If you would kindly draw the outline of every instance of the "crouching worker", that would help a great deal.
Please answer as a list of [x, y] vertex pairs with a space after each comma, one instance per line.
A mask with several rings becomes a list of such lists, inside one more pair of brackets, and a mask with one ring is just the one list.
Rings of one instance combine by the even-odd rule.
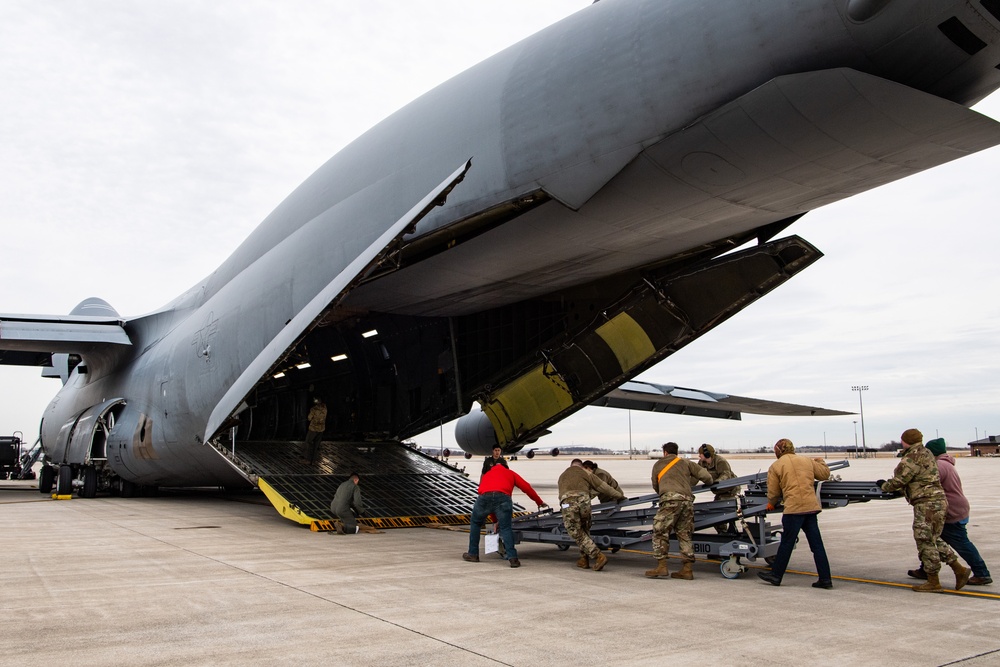
[[338, 486], [331, 504], [331, 510], [338, 518], [334, 523], [334, 527], [339, 534], [355, 534], [359, 532], [379, 532], [372, 528], [359, 526], [355, 517], [364, 513], [364, 507], [358, 473], [352, 473], [349, 478]]

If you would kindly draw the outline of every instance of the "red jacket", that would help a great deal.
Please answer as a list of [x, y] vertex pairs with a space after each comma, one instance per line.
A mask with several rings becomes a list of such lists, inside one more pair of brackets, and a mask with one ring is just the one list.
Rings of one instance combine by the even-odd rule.
[[488, 472], [482, 475], [478, 491], [480, 495], [489, 492], [500, 492], [510, 496], [515, 486], [529, 496], [531, 500], [540, 505], [545, 504], [532, 487], [516, 473], [501, 465], [494, 465]]

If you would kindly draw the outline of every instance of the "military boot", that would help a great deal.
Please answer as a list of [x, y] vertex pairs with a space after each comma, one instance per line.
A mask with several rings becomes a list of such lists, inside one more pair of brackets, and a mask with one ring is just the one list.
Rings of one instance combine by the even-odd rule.
[[588, 555], [582, 554], [576, 563], [576, 566], [582, 569], [590, 569], [590, 565]]
[[670, 574], [668, 568], [668, 563], [667, 559], [658, 559], [656, 568], [645, 572], [645, 576], [651, 578], [666, 577]]
[[688, 580], [693, 580], [692, 563], [690, 562], [684, 562], [681, 567], [680, 571], [672, 573], [670, 576], [673, 578]]
[[607, 557], [602, 553], [599, 552], [594, 561], [593, 567], [591, 568], [595, 571], [599, 571], [602, 570], [608, 561]]
[[922, 564], [916, 569], [912, 569], [907, 571], [908, 576], [919, 579], [926, 580], [927, 576]]
[[943, 592], [943, 589], [940, 583], [938, 573], [927, 573], [927, 582], [923, 584], [914, 586], [911, 588], [916, 592]]
[[959, 590], [965, 586], [971, 575], [971, 570], [962, 566], [958, 559], [949, 564], [955, 574], [956, 580], [955, 590]]

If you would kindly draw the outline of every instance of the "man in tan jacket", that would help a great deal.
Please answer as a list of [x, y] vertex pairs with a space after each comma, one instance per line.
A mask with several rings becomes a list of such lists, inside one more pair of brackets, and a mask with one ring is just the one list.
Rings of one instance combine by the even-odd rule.
[[768, 510], [774, 510], [779, 503], [783, 503], [782, 525], [783, 529], [779, 549], [770, 571], [758, 571], [757, 576], [775, 586], [780, 585], [800, 530], [805, 533], [817, 570], [819, 579], [811, 585], [816, 588], [829, 589], [833, 587], [830, 567], [818, 525], [817, 517], [822, 508], [814, 488], [814, 480], [825, 480], [830, 478], [830, 470], [821, 458], [812, 459], [794, 454], [794, 445], [789, 439], [781, 439], [774, 445], [774, 453], [778, 460], [769, 467], [767, 488]]

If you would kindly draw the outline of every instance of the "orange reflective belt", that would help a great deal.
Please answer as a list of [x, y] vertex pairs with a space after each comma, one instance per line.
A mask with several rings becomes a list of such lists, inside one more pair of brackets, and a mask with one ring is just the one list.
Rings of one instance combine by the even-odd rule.
[[657, 477], [658, 484], [661, 479], [671, 467], [673, 467], [680, 459], [678, 454], [675, 459], [665, 466], [660, 472]]

